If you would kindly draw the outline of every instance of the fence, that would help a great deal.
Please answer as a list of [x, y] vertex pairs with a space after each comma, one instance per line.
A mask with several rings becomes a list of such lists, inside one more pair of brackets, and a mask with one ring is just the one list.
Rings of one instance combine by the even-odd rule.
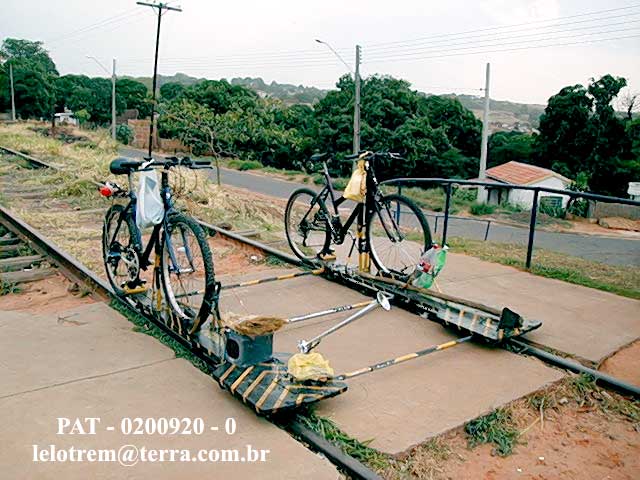
[[[529, 224], [526, 260], [526, 268], [530, 269], [531, 265], [540, 193], [544, 192], [559, 195], [569, 196], [573, 199], [580, 198], [600, 202], [636, 206], [640, 206], [640, 201], [583, 192], [567, 191], [544, 187], [536, 187], [505, 184], [503, 188], [533, 191], [533, 201]], [[426, 185], [443, 187], [445, 191], [444, 223], [442, 237], [442, 244], [446, 243], [449, 219], [454, 217], [450, 215], [452, 187], [458, 185], [463, 185], [481, 187], [495, 187], [496, 183], [468, 180], [433, 178], [396, 178], [381, 182], [381, 185], [396, 186], [400, 189], [404, 186], [421, 186]], [[485, 236], [486, 241], [490, 224], [487, 225]]]

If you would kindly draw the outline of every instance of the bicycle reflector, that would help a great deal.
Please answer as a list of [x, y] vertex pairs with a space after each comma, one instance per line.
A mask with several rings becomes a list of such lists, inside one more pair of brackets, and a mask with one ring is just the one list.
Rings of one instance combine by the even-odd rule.
[[99, 189], [100, 194], [105, 197], [111, 197], [115, 192], [115, 190], [111, 185], [107, 184], [103, 184]]

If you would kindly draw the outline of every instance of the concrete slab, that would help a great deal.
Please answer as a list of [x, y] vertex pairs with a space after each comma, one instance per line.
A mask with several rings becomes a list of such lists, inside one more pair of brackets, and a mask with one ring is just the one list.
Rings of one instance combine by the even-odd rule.
[[534, 275], [509, 267], [458, 254], [450, 254], [445, 268], [438, 279], [438, 283], [444, 292], [474, 301], [501, 308], [506, 306], [529, 318], [541, 320], [544, 326], [525, 336], [534, 342], [598, 363], [619, 349], [640, 337], [640, 301], [585, 287]]
[[[210, 378], [182, 359], [174, 359], [162, 363], [22, 394], [0, 400], [0, 417], [2, 424], [0, 431], [0, 462], [3, 478], [28, 479], [136, 479], [151, 478], [155, 480], [199, 478], [276, 479], [336, 479], [341, 477], [329, 462], [314, 454], [287, 434], [253, 413], [214, 384]], [[124, 445], [133, 445], [140, 449], [188, 449], [193, 456], [201, 449], [238, 449], [240, 457], [245, 456], [248, 444], [254, 449], [269, 449], [266, 461], [253, 463], [163, 462], [139, 462], [127, 468], [116, 462], [102, 463], [95, 462], [57, 463], [33, 462], [33, 444], [45, 449], [54, 444], [58, 450], [66, 448], [118, 449]], [[206, 427], [202, 435], [123, 435], [120, 431], [121, 418], [202, 417]], [[97, 417], [101, 419], [95, 435], [56, 435], [57, 417]], [[226, 418], [234, 418], [237, 426], [236, 434], [227, 435], [225, 431]], [[218, 427], [219, 431], [212, 431], [210, 427]], [[116, 430], [107, 431], [110, 426]]]
[[120, 314], [101, 302], [78, 307], [59, 313], [32, 315], [21, 313], [1, 314], [0, 326], [0, 398], [53, 385], [139, 367], [175, 358], [173, 351], [161, 344], [150, 336], [132, 331], [132, 324]]
[[[362, 440], [373, 439], [372, 446], [386, 452], [398, 453], [508, 402], [525, 395], [561, 378], [563, 374], [534, 359], [523, 357], [501, 350], [492, 350], [468, 344], [405, 364], [356, 378], [349, 382], [350, 389], [344, 395], [319, 403], [319, 414], [331, 417], [349, 434]], [[324, 340], [317, 350], [328, 358], [338, 374], [381, 361], [392, 358], [452, 339], [454, 335], [436, 324], [400, 309], [395, 308], [389, 313], [379, 309]], [[303, 277], [297, 279], [243, 288], [223, 293], [221, 311], [279, 315], [285, 317], [324, 309], [332, 306], [358, 302], [367, 298], [352, 290], [316, 277]], [[344, 313], [287, 327], [275, 335], [275, 350], [293, 352], [299, 339], [308, 339], [348, 315]]]

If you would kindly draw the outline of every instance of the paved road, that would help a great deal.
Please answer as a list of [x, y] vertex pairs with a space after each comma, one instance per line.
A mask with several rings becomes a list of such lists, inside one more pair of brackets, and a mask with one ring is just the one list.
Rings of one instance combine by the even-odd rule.
[[[534, 246], [570, 255], [614, 265], [623, 265], [640, 266], [640, 240], [568, 233], [561, 233], [536, 230]], [[317, 189], [315, 185], [299, 184], [258, 174], [227, 169], [221, 169], [221, 179], [223, 183], [279, 198], [288, 198], [293, 191], [303, 186]], [[470, 219], [450, 218], [448, 230], [448, 237], [457, 236], [473, 239], [483, 239], [486, 231], [486, 221]], [[489, 231], [488, 240], [499, 242], [527, 245], [528, 240], [528, 228], [497, 224], [492, 222]], [[442, 233], [443, 219], [439, 218], [437, 227], [434, 215], [427, 214], [432, 231], [438, 234]], [[140, 152], [132, 149], [122, 149], [120, 153], [130, 156], [140, 156]]]

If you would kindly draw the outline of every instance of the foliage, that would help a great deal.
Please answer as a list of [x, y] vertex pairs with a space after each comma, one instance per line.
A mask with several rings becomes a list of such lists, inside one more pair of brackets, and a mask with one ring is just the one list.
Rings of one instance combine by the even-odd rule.
[[134, 132], [132, 128], [128, 125], [124, 124], [121, 124], [116, 126], [116, 139], [125, 145], [129, 145], [133, 141], [134, 137]]
[[116, 105], [120, 104], [123, 110], [126, 109], [138, 109], [139, 117], [144, 118], [150, 116], [151, 112], [151, 100], [149, 96], [149, 93], [145, 85], [137, 81], [125, 78], [116, 80]]
[[256, 161], [248, 160], [232, 160], [228, 162], [228, 167], [243, 171], [258, 169], [264, 168], [260, 162]]
[[516, 443], [519, 433], [514, 423], [511, 412], [505, 408], [501, 408], [496, 410], [489, 414], [467, 423], [464, 428], [468, 436], [468, 440], [470, 447], [474, 447], [480, 444], [488, 443], [492, 443], [496, 445], [495, 452], [501, 456], [507, 456], [511, 454]]
[[469, 211], [473, 215], [485, 215], [492, 214], [495, 210], [495, 206], [484, 203], [475, 203], [470, 206]]
[[531, 135], [513, 131], [508, 132], [497, 132], [491, 135], [488, 142], [488, 157], [487, 161], [488, 167], [499, 165], [512, 161], [516, 161], [526, 163], [532, 163], [532, 158], [534, 151], [534, 145], [535, 137]]
[[160, 88], [160, 97], [165, 101], [171, 101], [176, 99], [182, 95], [184, 91], [185, 87], [182, 83], [174, 82], [169, 82], [164, 84]]

